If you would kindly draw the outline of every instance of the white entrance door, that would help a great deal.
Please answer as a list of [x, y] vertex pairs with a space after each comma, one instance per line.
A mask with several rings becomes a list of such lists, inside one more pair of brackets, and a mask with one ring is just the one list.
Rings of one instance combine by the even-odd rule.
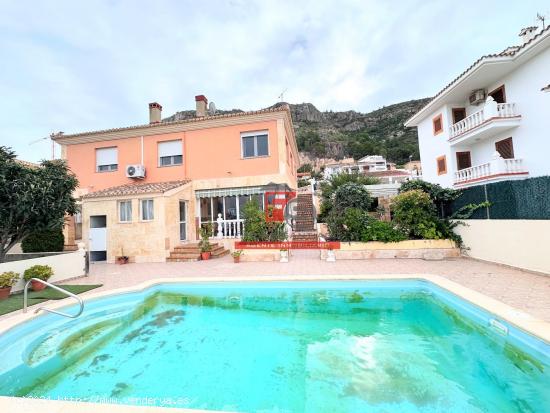
[[106, 260], [107, 242], [107, 234], [106, 215], [99, 215], [97, 216], [90, 216], [89, 246], [90, 252], [90, 257], [92, 261], [101, 261]]

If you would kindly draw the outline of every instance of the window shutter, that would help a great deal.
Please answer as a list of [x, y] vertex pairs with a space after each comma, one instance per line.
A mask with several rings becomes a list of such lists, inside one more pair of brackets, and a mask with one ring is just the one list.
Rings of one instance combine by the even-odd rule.
[[506, 139], [499, 141], [495, 143], [495, 147], [498, 153], [505, 159], [514, 159], [513, 141], [511, 137]]
[[160, 159], [160, 157], [175, 156], [182, 155], [182, 140], [175, 140], [173, 141], [166, 141], [158, 143], [158, 155]]
[[109, 148], [102, 148], [96, 149], [96, 166], [105, 165], [113, 165], [118, 164], [118, 151], [116, 147], [111, 147]]

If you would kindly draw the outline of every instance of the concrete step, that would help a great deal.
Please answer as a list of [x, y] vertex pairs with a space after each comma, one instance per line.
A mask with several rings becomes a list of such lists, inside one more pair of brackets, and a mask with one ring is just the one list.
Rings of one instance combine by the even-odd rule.
[[166, 260], [166, 262], [195, 262], [200, 260], [200, 256], [199, 258], [174, 258], [168, 257]]
[[227, 255], [231, 252], [229, 250], [221, 248], [223, 249], [220, 250], [212, 251], [211, 256], [211, 258], [219, 258]]

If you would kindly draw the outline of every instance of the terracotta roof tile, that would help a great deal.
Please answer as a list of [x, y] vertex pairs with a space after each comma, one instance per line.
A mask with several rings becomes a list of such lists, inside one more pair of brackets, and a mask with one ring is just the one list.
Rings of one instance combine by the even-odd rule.
[[151, 183], [142, 183], [128, 184], [109, 188], [89, 193], [82, 197], [88, 199], [88, 198], [111, 197], [119, 196], [136, 195], [152, 193], [164, 193], [168, 191], [184, 185], [190, 182], [190, 180], [181, 180], [179, 181], [175, 181]]
[[174, 125], [192, 123], [215, 119], [240, 117], [250, 115], [288, 111], [290, 114], [290, 108], [287, 103], [270, 108], [253, 111], [242, 112], [225, 114], [206, 116], [168, 122], [163, 122], [150, 124], [146, 124], [124, 127], [115, 128], [100, 130], [84, 132], [72, 134], [60, 135], [59, 138], [75, 137], [93, 134], [97, 134], [130, 130], [134, 129], [162, 127], [168, 125]]

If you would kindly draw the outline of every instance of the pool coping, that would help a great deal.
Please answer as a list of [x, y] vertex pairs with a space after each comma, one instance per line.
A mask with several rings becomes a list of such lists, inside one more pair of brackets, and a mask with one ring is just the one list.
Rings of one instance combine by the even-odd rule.
[[[127, 287], [98, 292], [91, 291], [81, 295], [84, 302], [118, 294], [138, 292], [160, 284], [169, 284], [189, 282], [248, 282], [291, 281], [311, 281], [414, 280], [427, 281], [506, 321], [538, 339], [550, 344], [550, 323], [544, 321], [492, 298], [440, 276], [427, 274], [370, 274], [366, 275], [301, 275], [243, 276], [211, 276], [167, 278], [155, 278], [142, 283]], [[40, 413], [63, 413], [67, 412], [82, 413], [100, 413], [104, 412], [125, 413], [153, 413], [168, 412], [181, 413], [216, 412], [211, 410], [186, 409], [161, 407], [102, 404], [82, 402], [35, 399], [0, 396], [0, 406], [7, 411], [23, 411], [27, 412], [40, 411]], [[39, 316], [33, 312], [35, 308], [31, 307], [28, 313], [17, 312], [13, 315], [0, 320], [0, 335], [20, 324]], [[72, 303], [71, 297], [57, 301], [42, 303], [45, 308], [52, 309], [58, 309]]]

